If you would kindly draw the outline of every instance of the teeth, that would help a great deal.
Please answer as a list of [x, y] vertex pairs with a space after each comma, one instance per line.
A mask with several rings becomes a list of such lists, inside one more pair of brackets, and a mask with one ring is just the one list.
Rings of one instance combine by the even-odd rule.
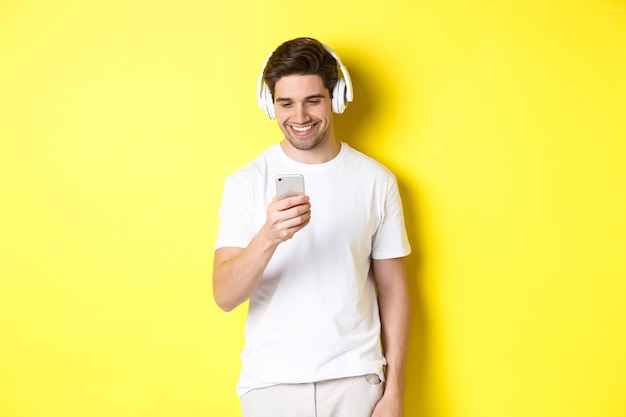
[[311, 126], [300, 127], [292, 126], [293, 129], [299, 132], [305, 132], [311, 129], [313, 127]]

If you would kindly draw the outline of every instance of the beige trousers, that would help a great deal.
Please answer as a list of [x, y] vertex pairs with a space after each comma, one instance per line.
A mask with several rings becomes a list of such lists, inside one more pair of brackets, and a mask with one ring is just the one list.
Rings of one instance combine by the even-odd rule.
[[316, 382], [316, 383], [278, 385], [250, 391], [241, 397], [241, 404], [243, 417], [370, 417], [374, 407], [383, 394], [384, 386], [377, 375], [371, 374], [363, 376]]

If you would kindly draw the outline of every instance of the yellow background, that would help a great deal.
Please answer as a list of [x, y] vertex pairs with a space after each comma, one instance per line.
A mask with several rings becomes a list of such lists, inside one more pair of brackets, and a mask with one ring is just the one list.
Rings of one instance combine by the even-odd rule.
[[409, 259], [414, 316], [407, 382], [406, 417], [623, 417], [626, 413], [626, 122], [626, 4], [623, 0], [435, 1], [189, 1], [62, 1], [4, 0], [0, 4], [0, 416], [4, 417], [95, 417], [236, 416], [240, 412], [234, 387], [238, 374], [245, 306], [226, 315], [213, 304], [210, 280], [218, 209], [224, 177], [281, 139], [279, 129], [255, 106], [256, 79], [264, 58], [277, 44], [297, 36], [313, 36], [332, 46], [354, 77], [355, 101], [336, 121], [339, 138], [388, 165], [399, 177], [414, 254]]

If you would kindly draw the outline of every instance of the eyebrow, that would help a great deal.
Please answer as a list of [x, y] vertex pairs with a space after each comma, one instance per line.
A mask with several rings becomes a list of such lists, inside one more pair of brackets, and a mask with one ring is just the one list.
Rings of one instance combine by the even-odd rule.
[[[315, 95], [311, 95], [304, 98], [305, 102], [307, 100], [318, 98], [323, 98], [326, 96], [323, 94], [313, 94]], [[291, 98], [283, 97], [279, 97], [274, 100], [277, 102], [284, 102], [293, 101], [293, 99]]]

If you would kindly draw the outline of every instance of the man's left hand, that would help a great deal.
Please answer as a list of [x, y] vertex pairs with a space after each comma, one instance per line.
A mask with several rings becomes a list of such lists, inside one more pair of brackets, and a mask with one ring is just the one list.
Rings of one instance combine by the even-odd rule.
[[403, 408], [402, 399], [395, 396], [383, 395], [383, 396], [376, 405], [373, 412], [371, 417], [403, 417]]

